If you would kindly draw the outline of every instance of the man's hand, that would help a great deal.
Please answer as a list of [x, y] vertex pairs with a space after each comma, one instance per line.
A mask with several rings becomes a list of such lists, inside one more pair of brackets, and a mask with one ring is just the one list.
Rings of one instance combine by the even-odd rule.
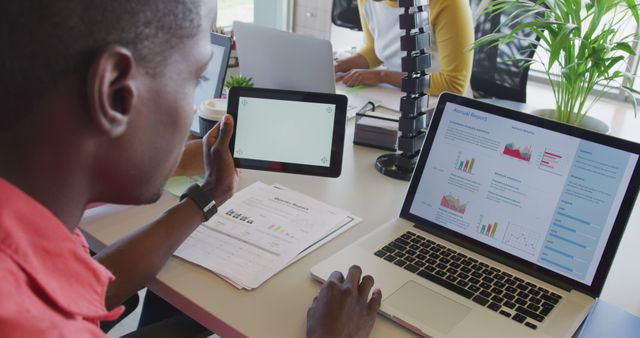
[[219, 123], [204, 136], [203, 141], [203, 146], [205, 170], [205, 181], [203, 185], [204, 190], [213, 198], [217, 205], [221, 205], [235, 193], [238, 182], [238, 173], [234, 166], [233, 158], [230, 152], [229, 144], [233, 132], [234, 126], [233, 118], [229, 115], [225, 115]]
[[369, 294], [374, 283], [374, 278], [368, 275], [361, 278], [362, 272], [361, 268], [357, 266], [351, 266], [345, 280], [341, 272], [333, 272], [318, 294], [307, 313], [307, 338], [365, 338], [370, 335], [376, 318], [377, 311], [380, 307], [382, 295], [379, 289], [374, 290], [369, 300]]
[[382, 74], [380, 70], [360, 69], [353, 69], [341, 75], [336, 77], [336, 81], [338, 82], [342, 81], [346, 86], [351, 87], [362, 85], [376, 85], [384, 81], [382, 79]]

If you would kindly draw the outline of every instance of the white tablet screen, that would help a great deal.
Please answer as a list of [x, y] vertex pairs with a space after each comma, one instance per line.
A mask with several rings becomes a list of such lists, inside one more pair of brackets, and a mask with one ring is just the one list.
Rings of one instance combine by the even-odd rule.
[[234, 157], [253, 160], [280, 162], [329, 167], [331, 158], [332, 142], [336, 106], [332, 104], [269, 99], [250, 97], [240, 97], [239, 102], [235, 141]]

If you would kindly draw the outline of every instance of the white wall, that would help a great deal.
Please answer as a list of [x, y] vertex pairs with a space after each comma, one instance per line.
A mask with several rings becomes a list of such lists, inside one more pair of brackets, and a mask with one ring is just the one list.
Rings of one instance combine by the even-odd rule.
[[354, 31], [331, 24], [331, 42], [335, 51], [348, 51], [354, 49], [352, 48], [359, 49], [362, 44], [363, 38], [363, 33], [359, 31]]

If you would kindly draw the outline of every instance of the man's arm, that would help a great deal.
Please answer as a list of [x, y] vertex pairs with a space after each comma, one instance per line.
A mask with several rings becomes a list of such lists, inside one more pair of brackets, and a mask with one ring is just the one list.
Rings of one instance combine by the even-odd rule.
[[[146, 285], [159, 271], [181, 243], [202, 223], [203, 217], [202, 211], [191, 199], [187, 198], [167, 211], [154, 221], [146, 225], [116, 242], [97, 254], [95, 258], [115, 275], [116, 280], [110, 284], [107, 291], [106, 306], [111, 309], [121, 304], [126, 299]], [[235, 190], [238, 178], [229, 149], [229, 143], [233, 129], [233, 120], [228, 114], [223, 121], [208, 133], [203, 143], [204, 159], [206, 171], [203, 189], [220, 205], [232, 196]]]

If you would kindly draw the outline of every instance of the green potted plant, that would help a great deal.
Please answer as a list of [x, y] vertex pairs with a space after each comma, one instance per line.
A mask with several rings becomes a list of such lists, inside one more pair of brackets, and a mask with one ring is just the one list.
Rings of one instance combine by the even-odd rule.
[[230, 35], [228, 34], [227, 34], [224, 27], [220, 26], [217, 26], [213, 29], [212, 30], [213, 32], [222, 35]]
[[241, 75], [232, 75], [227, 79], [225, 83], [225, 87], [229, 89], [235, 87], [253, 87], [254, 85], [251, 77], [244, 77], [246, 76], [239, 74]]
[[225, 81], [223, 93], [223, 97], [226, 98], [228, 95], [230, 89], [234, 87], [254, 87], [254, 85], [251, 77], [247, 77], [241, 74], [239, 75], [232, 75]]
[[[628, 57], [636, 55], [637, 51], [632, 47], [640, 38], [640, 17], [638, 9], [640, 3], [635, 0], [494, 0], [483, 11], [488, 15], [497, 15], [503, 12], [510, 13], [495, 32], [477, 40], [472, 47], [476, 48], [486, 45], [493, 46], [519, 39], [518, 32], [524, 30], [532, 30], [539, 39], [528, 41], [537, 48], [546, 51], [549, 55], [548, 59], [543, 60], [535, 56], [530, 59], [510, 60], [524, 62], [528, 65], [537, 62], [541, 64], [551, 84], [556, 103], [552, 118], [565, 123], [581, 126], [585, 117], [596, 103], [602, 98], [604, 92], [621, 88], [629, 97], [635, 113], [637, 113], [637, 104], [634, 94], [640, 93], [627, 85], [632, 82], [634, 76], [621, 69]], [[636, 29], [634, 33], [626, 34], [621, 30], [622, 25], [631, 23], [630, 19], [635, 21]], [[596, 95], [590, 95], [596, 87], [604, 89]]]

